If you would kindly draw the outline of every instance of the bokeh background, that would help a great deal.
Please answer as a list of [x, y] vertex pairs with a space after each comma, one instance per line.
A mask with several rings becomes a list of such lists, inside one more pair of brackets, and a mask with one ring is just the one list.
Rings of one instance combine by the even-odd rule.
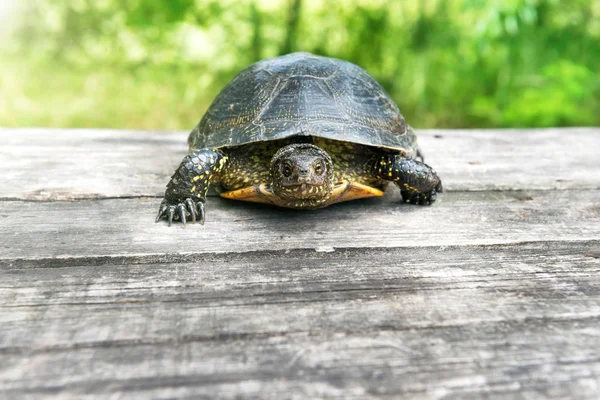
[[414, 127], [531, 127], [600, 125], [600, 0], [337, 0], [333, 1], [297, 0], [0, 0], [0, 126], [94, 127], [152, 129], [191, 129], [223, 86], [244, 67], [257, 60], [295, 51], [306, 51], [350, 60], [368, 70], [389, 92]]

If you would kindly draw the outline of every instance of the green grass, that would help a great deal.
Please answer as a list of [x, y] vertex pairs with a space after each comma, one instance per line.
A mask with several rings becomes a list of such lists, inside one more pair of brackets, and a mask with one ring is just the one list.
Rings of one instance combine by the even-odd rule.
[[0, 64], [0, 125], [10, 127], [33, 126], [60, 127], [88, 127], [130, 129], [163, 129], [167, 130], [190, 129], [197, 123], [212, 99], [214, 89], [208, 76], [190, 67], [174, 68], [156, 66], [133, 68], [118, 66], [105, 66], [94, 69], [82, 70], [60, 64], [49, 63], [39, 64], [13, 61]]
[[306, 51], [349, 60], [369, 71], [391, 95], [410, 124], [418, 128], [532, 127], [600, 125], [600, 0], [557, 1], [553, 0], [522, 0], [500, 1], [460, 0], [400, 1], [334, 0], [326, 2], [303, 0], [194, 0], [161, 1], [125, 2], [115, 0], [64, 2], [53, 0], [23, 0], [10, 29], [0, 22], [0, 126], [94, 127], [98, 128], [187, 130], [196, 124], [219, 91], [241, 70], [255, 61], [293, 51]]
[[[82, 69], [56, 62], [28, 62], [14, 60], [0, 64], [0, 126], [12, 127], [35, 126], [72, 128], [81, 127], [163, 130], [189, 130], [197, 123], [216, 95], [235, 72], [218, 78], [204, 67], [191, 65], [171, 66], [151, 65], [136, 67], [113, 65]], [[599, 85], [598, 75], [583, 67], [564, 61], [544, 69], [536, 85], [514, 85], [505, 92], [506, 99], [502, 105], [492, 97], [484, 97], [477, 93], [477, 82], [467, 81], [460, 84], [457, 71], [446, 71], [446, 78], [459, 83], [440, 89], [433, 99], [408, 91], [391, 91], [410, 124], [416, 127], [514, 127], [523, 126], [538, 127], [600, 124], [600, 114], [595, 94]], [[399, 77], [400, 82], [396, 87], [410, 87], [410, 77]], [[424, 75], [423, 80], [434, 79]]]

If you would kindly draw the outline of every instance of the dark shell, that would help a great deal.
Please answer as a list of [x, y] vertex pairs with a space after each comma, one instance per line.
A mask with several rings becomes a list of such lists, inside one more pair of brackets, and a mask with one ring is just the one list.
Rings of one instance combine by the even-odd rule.
[[416, 147], [416, 137], [413, 130], [407, 125], [398, 108], [382, 88], [366, 71], [350, 62], [303, 53], [296, 53], [261, 61], [250, 66], [235, 77], [219, 94], [189, 137], [190, 148], [218, 148], [242, 145], [247, 143], [288, 138], [294, 136], [313, 136], [403, 151], [413, 154]]

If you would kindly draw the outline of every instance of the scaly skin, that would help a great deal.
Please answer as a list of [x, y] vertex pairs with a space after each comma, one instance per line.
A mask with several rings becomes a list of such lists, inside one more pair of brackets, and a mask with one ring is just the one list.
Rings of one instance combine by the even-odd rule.
[[394, 182], [400, 190], [404, 202], [412, 204], [425, 205], [429, 205], [435, 201], [438, 193], [443, 191], [442, 183], [437, 174], [432, 168], [423, 162], [401, 156], [394, 154], [385, 154], [379, 158], [373, 166], [373, 174], [382, 179]]
[[[198, 220], [204, 225], [206, 193], [210, 184], [218, 185], [224, 192], [256, 186], [262, 183], [273, 184], [270, 169], [273, 156], [283, 147], [297, 142], [298, 140], [289, 139], [277, 141], [255, 143], [228, 149], [202, 149], [193, 151], [185, 158], [177, 169], [168, 185], [156, 219], [157, 221], [164, 217], [170, 222], [178, 220], [185, 224], [189, 216], [194, 221]], [[328, 153], [333, 163], [332, 182], [349, 181], [384, 190], [387, 182], [393, 182], [400, 188], [403, 201], [412, 204], [427, 205], [436, 201], [437, 193], [442, 192], [442, 183], [434, 170], [425, 163], [398, 153], [386, 153], [381, 150], [362, 145], [319, 138], [304, 138], [302, 142], [311, 142]], [[299, 189], [293, 189], [299, 193], [298, 201], [282, 200], [280, 205], [293, 208], [317, 208], [320, 203], [308, 204], [305, 197], [301, 198]], [[316, 192], [317, 188], [310, 189]]]
[[161, 204], [156, 220], [157, 223], [163, 216], [167, 217], [170, 226], [174, 218], [181, 221], [185, 226], [188, 213], [195, 223], [198, 215], [201, 224], [205, 223], [205, 206], [206, 196], [210, 183], [217, 180], [227, 163], [228, 159], [224, 152], [217, 149], [202, 149], [193, 152], [185, 157], [173, 175], [167, 186], [164, 199]]

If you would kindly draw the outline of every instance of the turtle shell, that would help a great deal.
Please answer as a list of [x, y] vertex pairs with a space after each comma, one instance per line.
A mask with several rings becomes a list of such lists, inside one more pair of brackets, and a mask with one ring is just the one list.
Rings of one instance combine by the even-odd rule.
[[313, 136], [401, 151], [413, 156], [416, 149], [416, 134], [406, 123], [398, 108], [380, 85], [363, 69], [349, 62], [305, 53], [295, 53], [258, 62], [248, 67], [239, 74], [221, 91], [198, 124], [190, 134], [188, 141], [191, 149], [231, 147], [256, 142], [282, 139], [297, 136]]

